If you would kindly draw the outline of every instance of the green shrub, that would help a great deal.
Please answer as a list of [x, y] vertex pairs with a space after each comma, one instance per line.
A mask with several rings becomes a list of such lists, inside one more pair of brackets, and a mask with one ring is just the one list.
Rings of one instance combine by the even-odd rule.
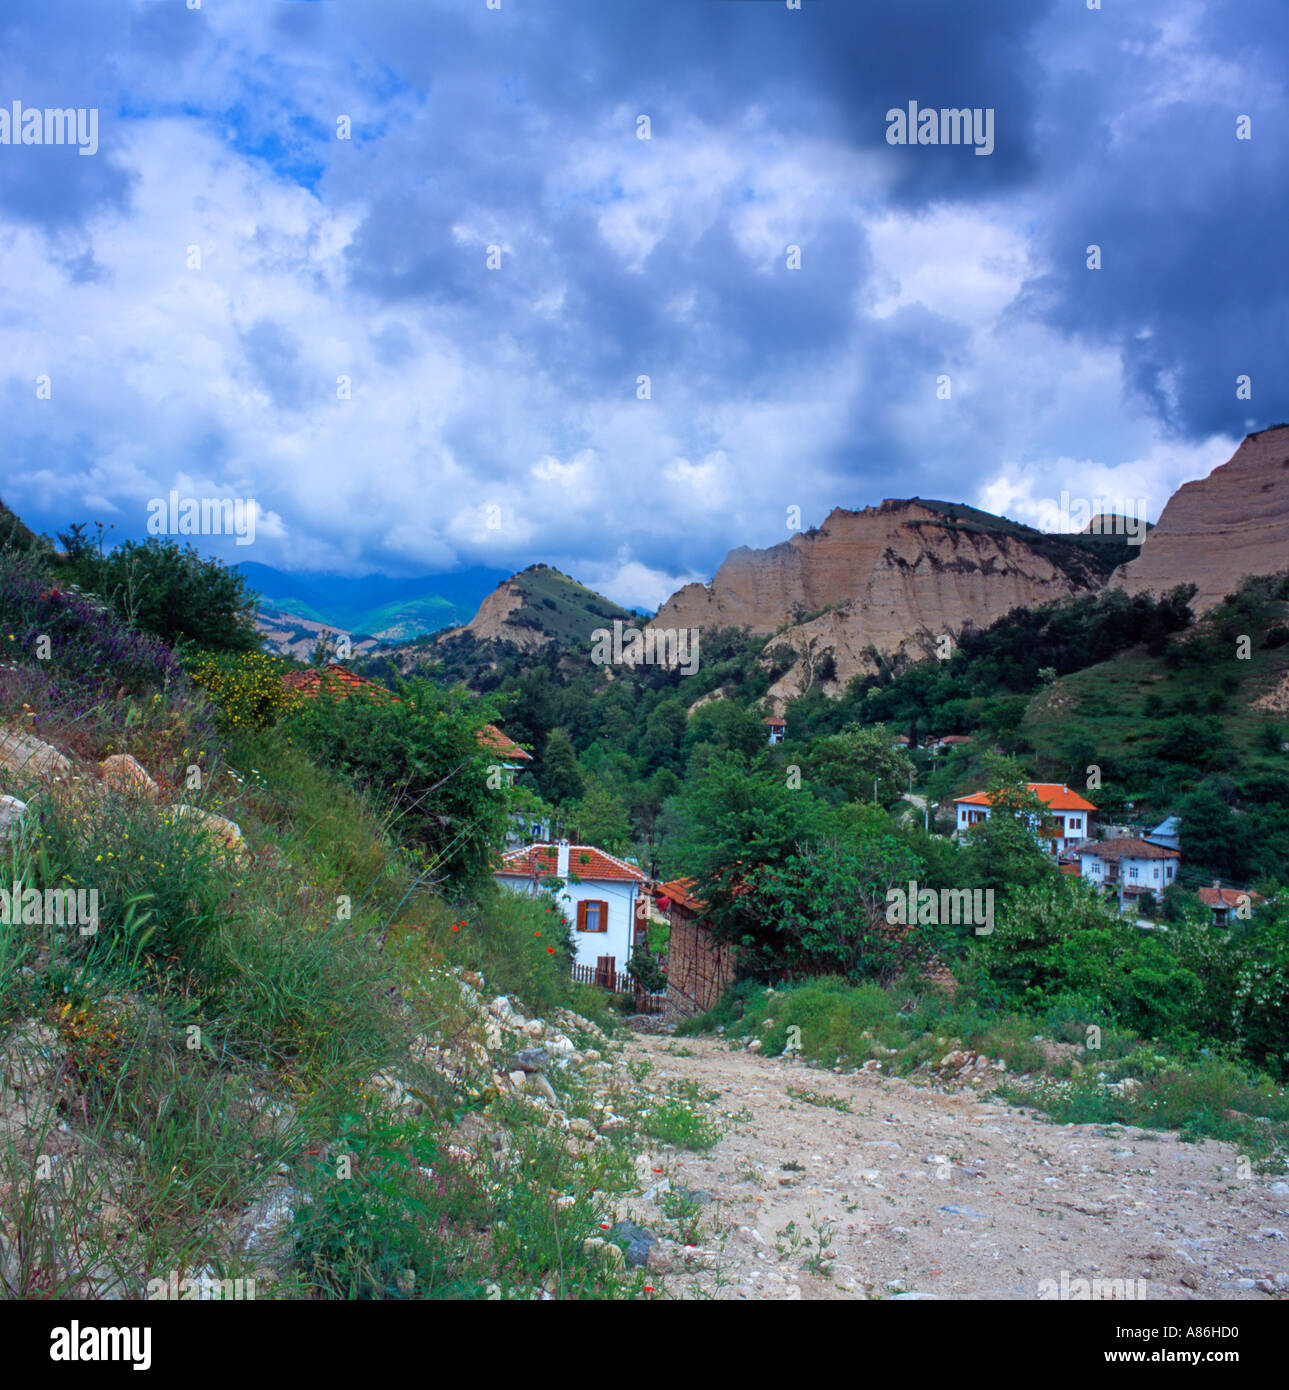
[[299, 702], [290, 721], [289, 730], [317, 763], [340, 772], [387, 807], [397, 840], [422, 852], [424, 882], [470, 891], [491, 880], [493, 855], [503, 841], [508, 807], [494, 752], [479, 744], [478, 733], [496, 713], [461, 687], [445, 689], [426, 679], [399, 684], [397, 700], [384, 693], [355, 692], [342, 697], [327, 693]]
[[151, 537], [143, 542], [126, 541], [103, 556], [88, 546], [81, 549], [72, 566], [76, 583], [103, 596], [129, 624], [156, 635], [171, 647], [188, 644], [215, 651], [255, 651], [260, 643], [253, 623], [258, 600], [241, 574], [215, 558], [203, 558], [191, 544], [181, 545], [174, 540]]
[[288, 665], [282, 658], [250, 652], [231, 654], [203, 653], [187, 661], [187, 671], [193, 682], [207, 693], [216, 709], [219, 731], [225, 736], [268, 729], [297, 705], [296, 696], [281, 682]]

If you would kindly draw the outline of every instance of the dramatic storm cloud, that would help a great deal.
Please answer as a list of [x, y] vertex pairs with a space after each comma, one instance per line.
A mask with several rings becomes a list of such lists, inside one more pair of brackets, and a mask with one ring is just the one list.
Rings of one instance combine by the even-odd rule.
[[[38, 528], [101, 518], [118, 538], [144, 534], [149, 499], [168, 494], [255, 497], [260, 509], [252, 556], [212, 537], [211, 551], [286, 567], [419, 573], [473, 563], [511, 569], [542, 558], [626, 602], [654, 606], [681, 580], [708, 574], [730, 546], [784, 540], [789, 507], [817, 523], [829, 509], [909, 495], [965, 500], [1035, 522], [1060, 491], [1161, 506], [1172, 488], [1222, 462], [1245, 431], [1287, 418], [1289, 282], [1282, 263], [1289, 188], [1282, 0], [1148, 1], [1089, 10], [1084, 0], [916, 0], [879, 8], [833, 0], [763, 0], [500, 0], [281, 0], [133, 0], [108, 6], [50, 0], [1, 15], [0, 228], [0, 384], [6, 423], [1, 495]], [[22, 110], [97, 112], [97, 149], [23, 140]], [[912, 104], [937, 143], [889, 143]], [[989, 153], [970, 143], [974, 113], [989, 119]]]

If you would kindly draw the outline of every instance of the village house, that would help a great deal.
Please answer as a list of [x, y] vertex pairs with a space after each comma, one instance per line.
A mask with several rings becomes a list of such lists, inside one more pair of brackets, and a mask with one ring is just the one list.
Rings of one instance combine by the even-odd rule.
[[692, 896], [694, 879], [684, 878], [662, 883], [655, 892], [655, 902], [669, 921], [668, 969], [668, 1014], [688, 1018], [712, 1009], [734, 978], [735, 950], [728, 943], [715, 941], [702, 918], [705, 904]]
[[561, 880], [554, 893], [573, 926], [576, 964], [610, 975], [624, 970], [644, 928], [644, 916], [637, 911], [637, 899], [648, 879], [638, 868], [594, 846], [571, 844], [562, 840], [556, 844], [537, 844], [504, 852], [494, 875], [496, 883], [509, 890], [534, 895], [544, 890], [549, 879]]
[[1214, 880], [1212, 886], [1199, 888], [1196, 893], [1200, 900], [1211, 912], [1213, 926], [1225, 927], [1232, 921], [1249, 915], [1254, 907], [1266, 901], [1261, 895], [1249, 891], [1222, 887], [1219, 880]]
[[1146, 892], [1158, 895], [1175, 880], [1180, 860], [1180, 852], [1140, 839], [1110, 839], [1088, 844], [1078, 850], [1082, 878], [1107, 890], [1117, 891], [1121, 906]]
[[1168, 848], [1180, 850], [1180, 825], [1179, 818], [1175, 816], [1170, 816], [1143, 836], [1148, 842]]
[[972, 738], [968, 735], [959, 735], [937, 736], [932, 735], [926, 740], [925, 747], [934, 753], [939, 753], [970, 742]]
[[481, 746], [497, 754], [506, 786], [513, 788], [516, 776], [533, 757], [494, 725], [488, 724], [479, 731], [478, 740]]
[[786, 721], [781, 718], [771, 716], [764, 719], [763, 723], [768, 727], [768, 743], [772, 745], [783, 742], [786, 736]]
[[[1063, 784], [1026, 783], [1028, 790], [1042, 802], [1049, 812], [1049, 823], [1043, 827], [1034, 827], [1050, 854], [1054, 857], [1092, 837], [1093, 815], [1098, 808]], [[990, 798], [987, 792], [981, 791], [955, 800], [959, 839], [966, 838], [973, 827], [988, 820], [990, 812]]]

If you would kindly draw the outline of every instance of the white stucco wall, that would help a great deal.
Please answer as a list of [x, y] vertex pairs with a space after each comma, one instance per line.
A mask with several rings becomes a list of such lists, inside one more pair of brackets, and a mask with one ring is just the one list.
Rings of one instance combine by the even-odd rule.
[[[565, 886], [556, 896], [562, 904], [566, 916], [572, 925], [577, 964], [594, 966], [600, 956], [610, 955], [615, 958], [617, 971], [624, 971], [631, 952], [637, 884], [633, 882], [583, 880], [576, 883], [566, 881]], [[577, 903], [584, 900], [601, 901], [608, 903], [608, 927], [606, 932], [581, 932], [577, 930]], [[496, 882], [507, 889], [531, 894], [535, 891], [531, 878], [497, 875]]]
[[[1159, 891], [1175, 880], [1177, 868], [1177, 860], [1171, 860], [1124, 858], [1120, 863], [1120, 880], [1126, 888]], [[1110, 867], [1095, 854], [1081, 855], [1082, 875], [1092, 881], [1104, 882]], [[1138, 870], [1135, 878], [1128, 872], [1134, 867]]]

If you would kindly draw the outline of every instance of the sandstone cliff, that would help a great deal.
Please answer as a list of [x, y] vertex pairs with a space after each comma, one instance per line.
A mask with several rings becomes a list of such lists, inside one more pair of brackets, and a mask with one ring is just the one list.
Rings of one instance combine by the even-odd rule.
[[1142, 546], [1140, 556], [1117, 569], [1111, 582], [1135, 594], [1147, 591], [1159, 595], [1178, 584], [1192, 582], [1200, 586], [1192, 605], [1197, 614], [1208, 612], [1248, 576], [1276, 572], [1289, 566], [1289, 424], [1248, 435], [1229, 461], [1215, 469], [1207, 478], [1183, 485], [1167, 503], [1156, 526]]
[[955, 637], [967, 626], [984, 627], [1018, 606], [1033, 606], [1103, 586], [1106, 569], [1097, 564], [1096, 544], [1044, 534], [969, 508], [917, 500], [889, 500], [861, 511], [833, 510], [822, 527], [762, 551], [740, 548], [730, 552], [709, 585], [688, 584], [663, 605], [652, 624], [659, 627], [745, 627], [757, 634], [778, 634], [767, 651], [767, 665], [775, 648], [786, 643], [798, 654], [790, 670], [769, 691], [770, 702], [775, 705], [817, 682], [829, 693], [838, 693], [854, 675], [877, 668], [870, 648], [883, 656], [931, 656], [941, 636]]
[[449, 629], [438, 635], [438, 641], [466, 634], [480, 640], [491, 640], [511, 642], [524, 652], [536, 651], [554, 639], [550, 635], [537, 628], [517, 625], [511, 621], [527, 603], [527, 595], [514, 578], [504, 582], [483, 600], [477, 613], [470, 622], [460, 627]]

